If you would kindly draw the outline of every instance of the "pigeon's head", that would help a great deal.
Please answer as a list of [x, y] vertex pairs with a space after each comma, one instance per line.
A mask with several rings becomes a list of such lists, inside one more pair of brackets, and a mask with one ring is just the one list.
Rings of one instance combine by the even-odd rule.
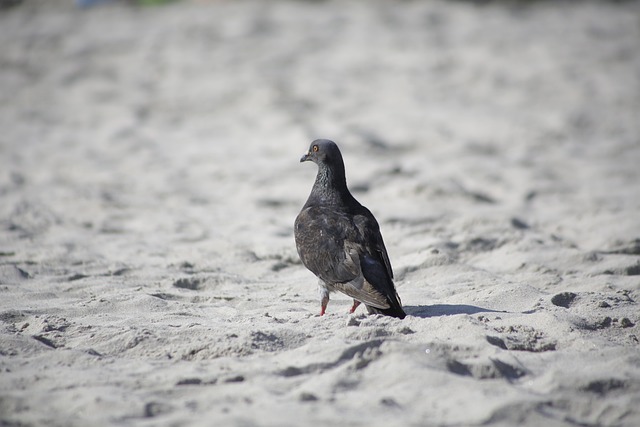
[[300, 162], [311, 161], [319, 165], [325, 164], [326, 165], [332, 165], [342, 163], [342, 157], [339, 148], [333, 141], [325, 139], [317, 139], [311, 143], [308, 152], [304, 154], [300, 160]]

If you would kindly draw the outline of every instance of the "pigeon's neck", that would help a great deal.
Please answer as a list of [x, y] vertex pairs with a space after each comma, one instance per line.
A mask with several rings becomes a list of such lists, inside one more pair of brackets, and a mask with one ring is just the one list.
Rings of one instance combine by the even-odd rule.
[[347, 188], [344, 166], [340, 165], [332, 167], [325, 164], [320, 164], [313, 188], [308, 201], [318, 202], [327, 205], [349, 205], [355, 200]]

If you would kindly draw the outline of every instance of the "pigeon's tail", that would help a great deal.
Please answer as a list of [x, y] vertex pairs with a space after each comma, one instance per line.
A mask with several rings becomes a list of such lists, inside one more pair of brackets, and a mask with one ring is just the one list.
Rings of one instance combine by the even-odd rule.
[[379, 314], [397, 318], [402, 319], [406, 318], [406, 314], [402, 308], [379, 309], [371, 306], [366, 306], [369, 314]]
[[386, 309], [381, 309], [366, 305], [369, 314], [380, 314], [388, 316], [395, 317], [403, 320], [406, 316], [406, 314], [399, 303], [397, 301], [393, 301], [390, 308]]

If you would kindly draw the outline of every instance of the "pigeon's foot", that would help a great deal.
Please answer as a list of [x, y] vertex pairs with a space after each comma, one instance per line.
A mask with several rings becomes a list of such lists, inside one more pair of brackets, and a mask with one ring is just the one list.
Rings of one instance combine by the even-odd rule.
[[322, 316], [325, 314], [327, 306], [329, 301], [329, 297], [327, 296], [326, 296], [322, 298], [321, 303], [321, 309], [320, 316]]
[[353, 302], [353, 304], [349, 312], [350, 313], [354, 313], [355, 311], [361, 303], [361, 302], [354, 299]]

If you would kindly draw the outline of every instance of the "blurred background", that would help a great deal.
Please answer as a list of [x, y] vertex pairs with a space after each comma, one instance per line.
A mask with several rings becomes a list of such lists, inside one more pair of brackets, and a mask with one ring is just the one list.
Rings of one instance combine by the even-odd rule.
[[570, 1], [218, 1], [212, 0], [154, 1], [26, 0], [4, 2], [0, 17], [0, 140], [4, 218], [63, 217], [84, 229], [143, 232], [146, 239], [158, 232], [216, 235], [255, 246], [255, 229], [248, 228], [258, 214], [259, 229], [291, 248], [291, 223], [309, 191], [315, 172], [296, 163], [313, 138], [336, 139], [345, 154], [349, 184], [384, 221], [446, 218], [441, 233], [456, 233], [456, 217], [476, 221], [483, 213], [517, 217], [590, 247], [613, 245], [617, 234], [585, 233], [585, 228], [621, 222], [619, 234], [626, 234], [635, 220], [627, 214], [640, 206], [638, 192], [632, 194], [628, 183], [638, 179], [640, 120], [640, 2]]

